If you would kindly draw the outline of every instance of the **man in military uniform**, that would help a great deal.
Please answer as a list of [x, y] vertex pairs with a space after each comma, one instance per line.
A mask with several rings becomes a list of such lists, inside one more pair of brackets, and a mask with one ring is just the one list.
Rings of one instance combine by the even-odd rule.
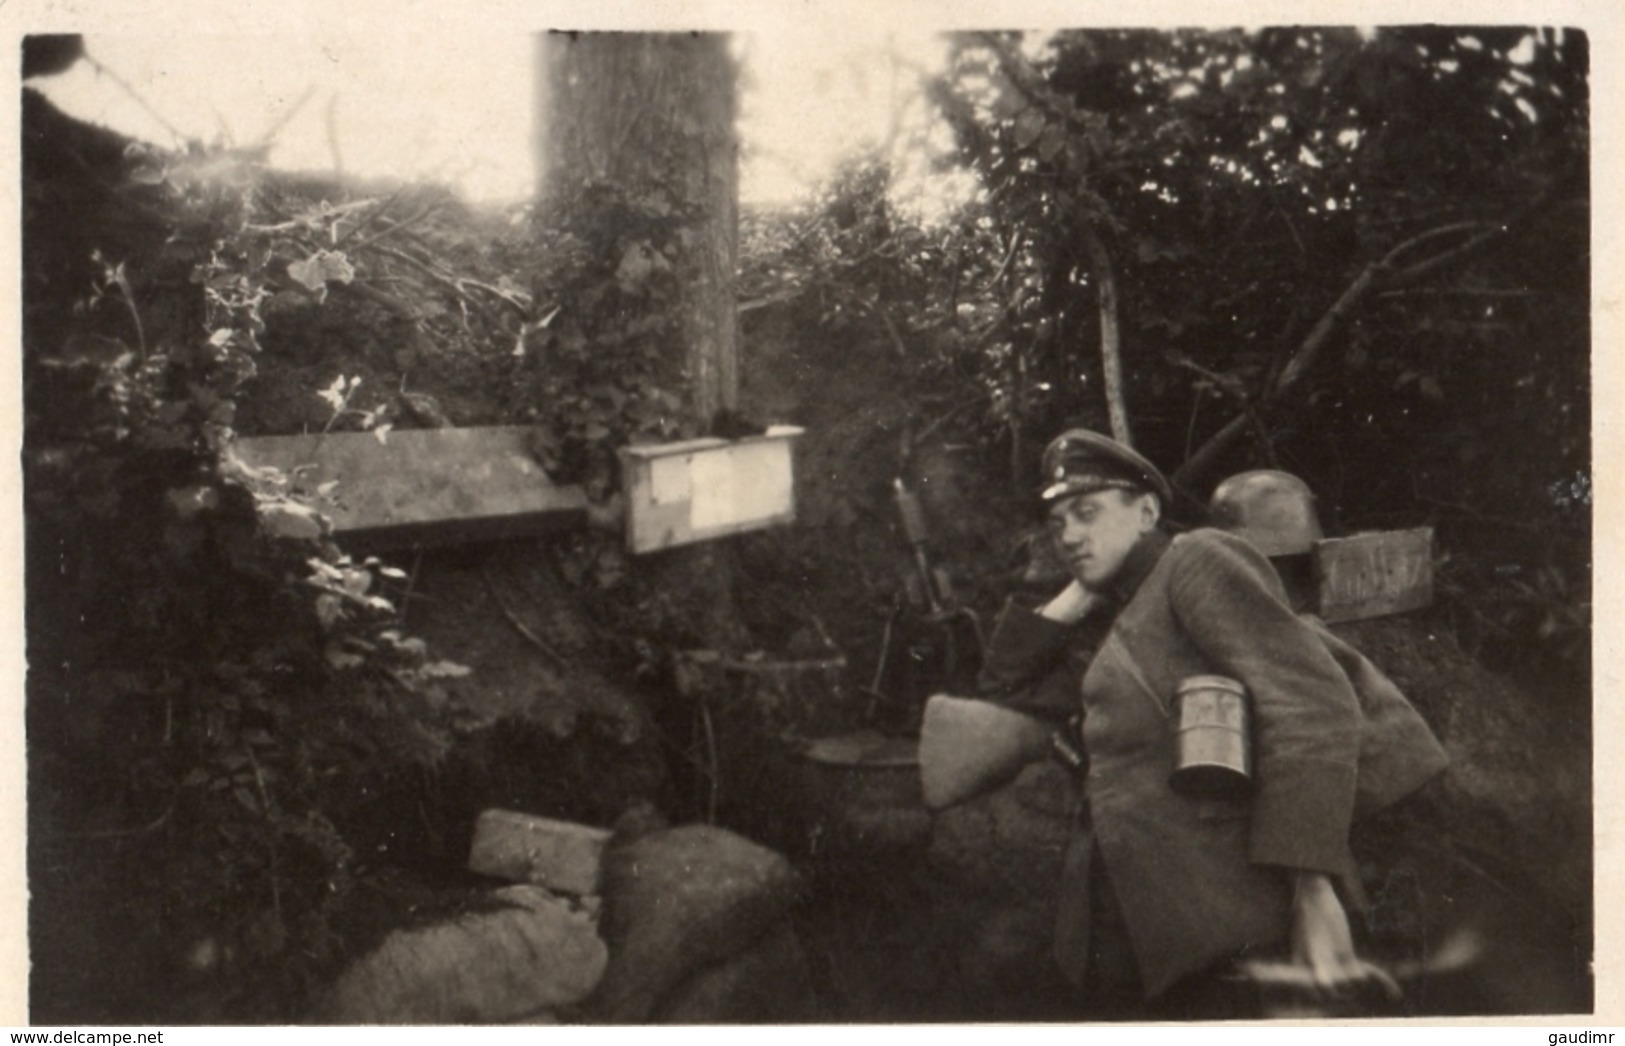
[[[981, 696], [1017, 706], [1037, 688], [1053, 693], [1053, 675], [1082, 621], [1110, 614], [1110, 631], [1082, 677], [1080, 751], [1083, 802], [1065, 863], [1054, 950], [1059, 966], [1101, 1016], [1247, 1017], [1223, 972], [1236, 959], [1286, 949], [1326, 997], [1398, 989], [1384, 971], [1356, 955], [1345, 906], [1361, 897], [1348, 840], [1360, 793], [1375, 792], [1385, 802], [1416, 787], [1442, 767], [1442, 753], [1415, 714], [1377, 717], [1415, 742], [1375, 760], [1368, 707], [1315, 622], [1297, 615], [1268, 559], [1243, 537], [1207, 527], [1172, 537], [1161, 523], [1172, 492], [1161, 472], [1133, 450], [1093, 432], [1073, 429], [1050, 444], [1043, 461], [1049, 527], [1073, 578], [1059, 594], [1037, 606], [1007, 605], [988, 647]], [[1169, 784], [1174, 762], [1173, 701], [1182, 681], [1201, 676], [1224, 676], [1245, 687], [1252, 725], [1250, 795], [1184, 795]]]

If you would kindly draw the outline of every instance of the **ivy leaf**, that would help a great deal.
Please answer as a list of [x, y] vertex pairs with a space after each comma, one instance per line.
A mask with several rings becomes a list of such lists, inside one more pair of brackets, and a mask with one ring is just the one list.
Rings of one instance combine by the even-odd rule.
[[1018, 148], [1025, 148], [1035, 143], [1046, 130], [1046, 121], [1041, 113], [1032, 109], [1028, 109], [1020, 114], [1015, 123], [1014, 130], [1015, 141]]
[[341, 598], [328, 592], [316, 597], [315, 608], [318, 619], [324, 627], [331, 627], [343, 617], [343, 607]]
[[1027, 109], [1028, 103], [1001, 75], [993, 78], [1000, 88], [992, 101], [991, 110], [995, 118], [1002, 120], [1014, 117]]
[[445, 678], [460, 678], [470, 676], [473, 670], [468, 666], [445, 660], [441, 660], [424, 664], [419, 671], [426, 677]]
[[167, 180], [169, 173], [161, 155], [154, 149], [138, 142], [133, 142], [125, 148], [123, 155], [124, 160], [129, 163], [128, 176], [133, 183], [140, 185], [158, 185]]
[[1066, 146], [1066, 136], [1063, 130], [1057, 126], [1051, 126], [1046, 128], [1039, 139], [1038, 150], [1040, 158], [1045, 162], [1051, 162]]
[[621, 259], [615, 275], [615, 279], [623, 293], [635, 293], [663, 260], [651, 250], [646, 243], [638, 242], [628, 246]]
[[420, 637], [410, 637], [403, 639], [398, 639], [394, 644], [398, 652], [420, 658], [425, 656], [427, 652], [427, 643]]
[[345, 651], [331, 645], [325, 653], [325, 658], [329, 666], [336, 671], [343, 671], [360, 667], [366, 662], [363, 656]]
[[[501, 293], [520, 301], [528, 305], [532, 299], [531, 295], [526, 291], [508, 274], [502, 274], [498, 280], [496, 286]], [[547, 318], [541, 322], [545, 326]]]
[[250, 812], [259, 813], [260, 809], [257, 799], [252, 791], [241, 785], [232, 790], [233, 797]]
[[201, 512], [217, 508], [219, 504], [219, 493], [212, 487], [201, 484], [196, 484], [189, 487], [169, 490], [165, 496], [172, 510], [183, 520], [189, 520]]
[[305, 506], [287, 502], [272, 502], [259, 506], [258, 514], [260, 523], [265, 532], [274, 538], [297, 540], [316, 540], [322, 537], [325, 530], [323, 517], [314, 510]]
[[309, 557], [306, 561], [312, 572], [313, 579], [319, 583], [325, 581], [340, 581], [343, 575], [340, 568], [318, 557]]
[[322, 250], [301, 261], [290, 262], [287, 267], [288, 275], [307, 289], [325, 297], [326, 284], [331, 281], [348, 284], [355, 278], [355, 270], [343, 252]]
[[327, 402], [334, 412], [342, 410], [363, 379], [359, 376], [350, 379], [340, 373], [328, 387], [317, 392], [318, 397]]

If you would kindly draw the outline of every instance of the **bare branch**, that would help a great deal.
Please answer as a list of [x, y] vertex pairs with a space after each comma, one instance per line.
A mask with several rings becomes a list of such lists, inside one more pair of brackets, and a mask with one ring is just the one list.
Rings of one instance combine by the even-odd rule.
[[388, 236], [399, 234], [438, 211], [441, 206], [441, 201], [432, 201], [417, 212], [398, 222], [382, 220], [384, 228], [353, 245], [350, 251], [358, 251]]
[[342, 176], [344, 172], [344, 162], [339, 140], [337, 125], [337, 106], [339, 98], [338, 92], [334, 92], [329, 97], [325, 112], [325, 126], [328, 145], [333, 159], [333, 169], [336, 174]]
[[1386, 265], [1386, 259], [1367, 265], [1326, 313], [1321, 316], [1277, 378], [1262, 398], [1266, 403], [1273, 403], [1286, 391], [1296, 384], [1317, 360], [1333, 333], [1373, 287]]
[[521, 316], [528, 320], [531, 314], [529, 305], [524, 299], [529, 295], [516, 296], [516, 293], [522, 295], [524, 292], [512, 292], [506, 291], [499, 287], [470, 277], [459, 277], [454, 280], [459, 288], [472, 287], [486, 292], [514, 308]]
[[390, 294], [360, 279], [346, 283], [332, 284], [342, 293], [353, 293], [384, 307], [405, 319], [416, 322], [422, 318], [418, 311], [399, 297]]
[[1457, 247], [1411, 266], [1394, 274], [1391, 282], [1401, 284], [1413, 282], [1452, 263], [1458, 258], [1471, 254], [1488, 242], [1504, 234], [1509, 226], [1505, 224], [1485, 228], [1479, 234]]
[[1048, 86], [1042, 74], [1034, 68], [1029, 60], [1007, 41], [992, 33], [985, 32], [975, 34], [977, 40], [992, 51], [998, 62], [1000, 69], [1029, 100], [1043, 107], [1087, 136], [1091, 129], [1073, 105]]
[[[1483, 231], [1486, 227], [1482, 222], [1465, 221], [1453, 223], [1426, 231], [1402, 242], [1390, 250], [1384, 257], [1383, 262], [1391, 266], [1397, 265], [1400, 257], [1435, 240], [1453, 237], [1459, 234], [1467, 232]], [[1504, 226], [1491, 226], [1499, 231]]]
[[905, 344], [902, 339], [897, 327], [890, 316], [888, 310], [883, 306], [877, 306], [875, 310], [878, 314], [900, 358], [906, 358], [908, 354]]
[[410, 183], [403, 183], [378, 205], [373, 211], [351, 228], [338, 233], [334, 243], [335, 249], [343, 245], [352, 237], [364, 232], [376, 222], [382, 220], [395, 203], [410, 187]]
[[544, 639], [524, 623], [510, 607], [502, 595], [489, 569], [482, 568], [481, 576], [498, 609], [516, 631], [524, 638], [556, 664], [562, 666], [566, 664], [564, 658]]
[[389, 257], [395, 258], [408, 264], [429, 278], [454, 292], [460, 300], [467, 301], [479, 309], [480, 303], [472, 298], [460, 285], [456, 278], [437, 271], [434, 267], [399, 249], [383, 245], [374, 245], [372, 249]]
[[999, 284], [1011, 265], [1017, 253], [1017, 249], [1020, 244], [1024, 230], [1018, 227], [1012, 234], [1008, 248], [999, 266], [987, 284], [986, 290], [992, 290]]
[[84, 58], [98, 75], [105, 76], [121, 89], [163, 127], [174, 139], [179, 144], [183, 146], [190, 140], [171, 123], [127, 81], [117, 73], [87, 53]]
[[274, 142], [275, 138], [302, 109], [315, 92], [315, 85], [310, 85], [304, 93], [277, 118], [262, 134], [259, 139], [247, 148], [253, 149], [263, 149], [268, 147]]
[[742, 314], [772, 305], [785, 303], [797, 299], [802, 293], [802, 289], [798, 288], [786, 289], [762, 297], [741, 302], [736, 307], [736, 312]]
[[1190, 357], [1180, 352], [1169, 350], [1162, 353], [1163, 358], [1172, 365], [1189, 370], [1209, 380], [1217, 387], [1244, 404], [1247, 400], [1247, 394], [1241, 379], [1233, 375], [1224, 374], [1203, 366]]
[[1453, 288], [1433, 288], [1415, 289], [1399, 288], [1381, 291], [1376, 296], [1380, 298], [1445, 298], [1454, 297], [1477, 298], [1530, 298], [1538, 296], [1538, 292], [1527, 288], [1489, 288], [1455, 287]]
[[[1097, 222], [1085, 220], [1081, 225], [1085, 247], [1098, 292], [1100, 319], [1102, 364], [1107, 411], [1113, 437], [1126, 445], [1132, 445], [1132, 436], [1124, 393], [1117, 281], [1109, 253], [1096, 228]], [[1093, 131], [1074, 104], [1051, 88], [1032, 63], [1007, 41], [993, 33], [981, 33], [976, 36], [995, 56], [1001, 70], [1024, 96], [1063, 123], [1086, 141], [1092, 140]], [[1080, 197], [1090, 201], [1094, 212], [1104, 218], [1105, 210], [1084, 179], [1080, 176], [1073, 188]]]
[[[1277, 405], [1319, 360], [1334, 334], [1366, 298], [1379, 288], [1417, 280], [1470, 255], [1487, 243], [1505, 233], [1510, 223], [1459, 222], [1426, 231], [1393, 247], [1382, 258], [1367, 265], [1312, 328], [1273, 383], [1258, 397], [1258, 406], [1265, 410]], [[1177, 486], [1184, 486], [1205, 475], [1215, 462], [1256, 422], [1245, 413], [1231, 419], [1180, 466], [1170, 479]], [[1438, 240], [1458, 237], [1465, 232], [1478, 232], [1464, 242], [1401, 269], [1395, 269], [1400, 258]]]

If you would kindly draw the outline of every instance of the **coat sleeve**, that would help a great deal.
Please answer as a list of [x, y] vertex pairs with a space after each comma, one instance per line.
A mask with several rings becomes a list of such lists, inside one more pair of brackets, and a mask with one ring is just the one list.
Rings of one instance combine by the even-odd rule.
[[1371, 661], [1317, 618], [1305, 617], [1352, 684], [1361, 707], [1362, 725], [1355, 813], [1357, 818], [1376, 812], [1402, 799], [1448, 768], [1450, 759], [1428, 723], [1392, 680]]
[[1209, 530], [1190, 533], [1177, 550], [1169, 590], [1174, 613], [1203, 657], [1219, 671], [1244, 683], [1251, 697], [1255, 787], [1250, 825], [1249, 858], [1256, 863], [1337, 874], [1348, 870], [1348, 833], [1355, 804], [1361, 721], [1358, 697], [1347, 677], [1312, 627], [1293, 612], [1269, 562], [1241, 538]]
[[988, 641], [978, 679], [978, 697], [1058, 724], [1080, 710], [1080, 668], [1072, 662], [1080, 628], [1051, 621], [1016, 599], [1006, 601]]

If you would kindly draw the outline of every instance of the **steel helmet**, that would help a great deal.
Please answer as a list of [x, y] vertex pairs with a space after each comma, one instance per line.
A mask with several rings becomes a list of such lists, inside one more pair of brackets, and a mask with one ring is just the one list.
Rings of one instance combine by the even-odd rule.
[[1220, 483], [1213, 493], [1209, 507], [1212, 524], [1245, 538], [1267, 557], [1307, 553], [1323, 535], [1311, 491], [1301, 479], [1288, 473], [1275, 470], [1255, 470], [1232, 476]]

